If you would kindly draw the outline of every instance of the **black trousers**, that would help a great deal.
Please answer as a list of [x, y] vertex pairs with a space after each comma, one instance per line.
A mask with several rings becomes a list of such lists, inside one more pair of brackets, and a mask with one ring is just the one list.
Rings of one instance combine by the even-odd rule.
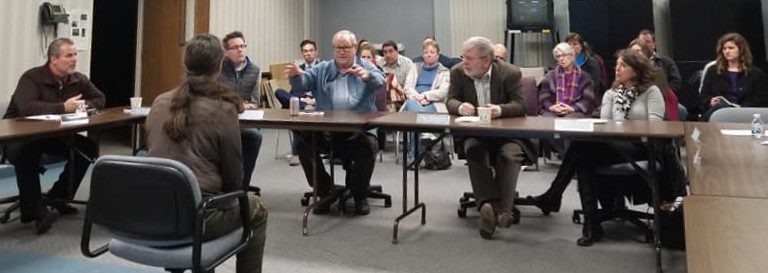
[[585, 218], [585, 222], [583, 226], [583, 235], [586, 236], [602, 231], [600, 224], [597, 220], [598, 212], [598, 184], [597, 169], [601, 166], [605, 166], [628, 162], [620, 153], [624, 153], [629, 156], [631, 160], [635, 161], [647, 159], [647, 150], [640, 144], [625, 142], [588, 142], [576, 141], [572, 143], [571, 148], [578, 158], [575, 160], [578, 177], [578, 189]]
[[330, 135], [325, 135], [321, 133], [317, 133], [317, 154], [312, 154], [312, 132], [296, 132], [300, 139], [298, 143], [298, 153], [300, 161], [309, 185], [312, 186], [312, 165], [314, 160], [318, 167], [318, 187], [317, 191], [321, 194], [325, 194], [331, 190], [333, 186], [329, 173], [324, 169], [320, 153], [329, 153], [331, 142], [333, 145], [334, 159], [338, 158], [343, 162], [346, 173], [346, 183], [353, 197], [357, 201], [367, 198], [371, 178], [373, 173], [375, 162], [375, 154], [378, 149], [377, 140], [375, 136], [364, 133], [351, 134], [345, 133], [334, 133]]
[[[69, 162], [70, 147], [78, 150], [92, 159], [98, 157], [98, 146], [96, 142], [83, 136], [76, 134], [70, 137], [52, 138], [17, 142], [6, 145], [5, 155], [15, 168], [20, 198], [20, 210], [22, 218], [33, 219], [43, 206], [40, 181], [40, 175], [42, 168], [41, 160], [44, 154], [54, 156], [68, 161], [58, 179], [47, 194], [50, 199], [70, 200], [77, 190], [91, 162], [76, 151], [74, 162]], [[72, 168], [74, 168], [74, 175], [71, 187], [67, 189], [70, 179], [69, 175]]]

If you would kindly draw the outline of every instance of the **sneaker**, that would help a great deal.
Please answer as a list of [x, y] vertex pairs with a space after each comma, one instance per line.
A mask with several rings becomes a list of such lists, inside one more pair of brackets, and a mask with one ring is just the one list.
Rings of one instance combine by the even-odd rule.
[[480, 213], [479, 231], [482, 238], [490, 240], [494, 232], [497, 224], [497, 218], [490, 203], [486, 202], [481, 206]]
[[289, 166], [296, 166], [300, 165], [300, 161], [298, 156], [296, 155], [291, 155], [289, 158]]
[[355, 202], [355, 206], [354, 213], [359, 216], [368, 215], [370, 212], [370, 207], [367, 201], [367, 199], [363, 199], [361, 200], [356, 200]]

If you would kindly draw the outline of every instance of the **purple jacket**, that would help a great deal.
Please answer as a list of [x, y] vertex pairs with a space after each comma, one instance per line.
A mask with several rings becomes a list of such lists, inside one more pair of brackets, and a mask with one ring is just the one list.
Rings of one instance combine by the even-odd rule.
[[[598, 103], [598, 99], [594, 90], [592, 80], [589, 74], [581, 70], [578, 79], [578, 95], [576, 95], [572, 106], [576, 111], [567, 116], [569, 117], [587, 117], [591, 116]], [[556, 103], [557, 96], [556, 77], [557, 69], [551, 69], [545, 76], [541, 84], [539, 94], [539, 105], [541, 105], [540, 115], [547, 116], [558, 116], [549, 110], [550, 107]]]

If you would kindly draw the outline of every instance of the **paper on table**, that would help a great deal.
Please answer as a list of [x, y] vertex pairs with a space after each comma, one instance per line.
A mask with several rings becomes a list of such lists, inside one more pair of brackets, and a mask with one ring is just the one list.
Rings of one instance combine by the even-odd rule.
[[50, 121], [57, 121], [61, 120], [61, 116], [57, 115], [47, 114], [49, 115], [38, 115], [25, 117], [25, 119], [39, 120]]
[[416, 119], [418, 124], [424, 124], [445, 125], [449, 125], [450, 123], [450, 116], [448, 115], [436, 114], [417, 114], [417, 118]]
[[476, 123], [480, 122], [480, 120], [479, 116], [463, 116], [455, 119], [456, 122], [471, 122]]
[[605, 119], [587, 118], [580, 118], [582, 119], [577, 119], [577, 121], [587, 122], [591, 122], [594, 124], [604, 124], [608, 122], [609, 121]]
[[263, 119], [264, 114], [264, 110], [245, 110], [243, 113], [239, 114], [239, 119], [242, 120], [259, 120]]
[[[751, 136], [751, 130], [745, 129], [745, 130], [725, 129], [721, 129], [721, 134], [729, 136]], [[766, 132], [765, 135], [768, 136], [768, 132]]]
[[127, 114], [140, 115], [145, 116], [149, 114], [151, 108], [149, 107], [139, 107], [141, 108], [133, 109], [124, 109], [123, 112]]
[[594, 131], [594, 123], [591, 121], [586, 121], [574, 119], [555, 119], [554, 129], [558, 131], [571, 131], [590, 132]]
[[76, 119], [67, 121], [63, 121], [59, 124], [62, 126], [66, 126], [83, 124], [87, 124], [89, 123], [89, 119], [87, 118], [83, 118], [85, 119]]

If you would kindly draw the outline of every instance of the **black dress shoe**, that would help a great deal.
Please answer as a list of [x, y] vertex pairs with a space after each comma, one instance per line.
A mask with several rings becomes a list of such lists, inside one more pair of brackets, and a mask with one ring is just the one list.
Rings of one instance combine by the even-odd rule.
[[562, 197], [552, 198], [545, 194], [543, 194], [535, 197], [529, 196], [526, 197], [526, 203], [532, 204], [541, 209], [544, 214], [548, 214], [551, 212], [559, 212], [561, 204]]
[[44, 206], [40, 211], [37, 216], [35, 224], [36, 234], [43, 234], [50, 230], [52, 224], [56, 221], [59, 216], [57, 212], [49, 208]]
[[58, 214], [62, 216], [67, 215], [71, 215], [76, 214], [78, 213], [78, 209], [74, 207], [63, 201], [56, 201], [51, 204], [51, 205], [58, 213]]
[[367, 199], [364, 199], [360, 200], [356, 200], [355, 203], [354, 213], [359, 216], [368, 215], [370, 212], [370, 207], [367, 201]]
[[577, 240], [577, 245], [580, 246], [590, 246], [599, 241], [604, 237], [604, 233], [602, 229], [595, 229], [595, 230], [588, 232]]

